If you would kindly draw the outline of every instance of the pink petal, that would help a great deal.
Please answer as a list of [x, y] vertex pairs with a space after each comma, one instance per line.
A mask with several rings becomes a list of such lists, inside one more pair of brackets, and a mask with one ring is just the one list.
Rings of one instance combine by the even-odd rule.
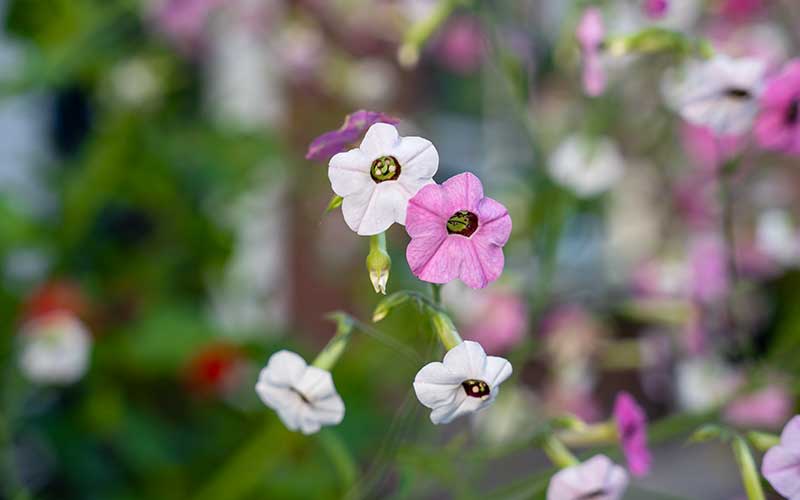
[[444, 237], [426, 236], [412, 239], [407, 247], [406, 257], [413, 274], [422, 280], [433, 283], [446, 283], [458, 277], [463, 249], [458, 243], [454, 237]]
[[483, 188], [479, 179], [473, 173], [466, 172], [450, 178], [441, 185], [444, 190], [444, 197], [447, 201], [451, 210], [447, 217], [449, 217], [459, 210], [466, 210], [475, 213], [477, 213], [478, 203], [483, 197]]
[[412, 238], [417, 236], [416, 228], [418, 223], [423, 222], [423, 219], [439, 216], [437, 220], [441, 220], [446, 224], [447, 219], [455, 213], [452, 209], [451, 204], [446, 197], [446, 192], [442, 187], [434, 184], [431, 184], [420, 189], [409, 201], [407, 220], [407, 229], [409, 234]]
[[[512, 226], [512, 221], [505, 207], [498, 202], [490, 198], [484, 198], [479, 204], [477, 212], [479, 220], [479, 226], [477, 234], [479, 233], [481, 239], [498, 246], [504, 246], [510, 237]], [[472, 238], [475, 239], [475, 234]]]

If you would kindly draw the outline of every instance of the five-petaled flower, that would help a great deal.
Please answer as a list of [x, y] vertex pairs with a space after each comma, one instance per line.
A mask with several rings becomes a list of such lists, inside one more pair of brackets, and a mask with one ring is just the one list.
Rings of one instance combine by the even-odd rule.
[[769, 449], [764, 457], [762, 465], [762, 473], [775, 490], [789, 500], [800, 500], [800, 414], [791, 419], [782, 432], [780, 444]]
[[370, 127], [359, 147], [349, 151], [336, 154], [330, 161], [328, 173], [334, 192], [343, 198], [342, 207], [343, 216], [349, 227], [360, 235], [373, 235], [383, 232], [394, 223], [405, 224], [408, 201], [423, 187], [433, 182], [432, 177], [437, 171], [439, 159], [437, 151], [431, 142], [421, 137], [400, 137], [395, 127], [384, 123], [377, 123]]
[[264, 404], [275, 410], [287, 428], [293, 431], [299, 430], [306, 435], [318, 432], [322, 426], [335, 425], [342, 421], [345, 411], [345, 406], [334, 385], [331, 374], [327, 371], [314, 366], [308, 366], [301, 356], [291, 351], [281, 350], [271, 356], [266, 366], [260, 373], [255, 389]]
[[781, 151], [794, 155], [800, 155], [800, 58], [787, 65], [783, 71], [768, 83], [761, 100], [761, 113], [756, 124], [755, 133], [758, 143], [765, 149]]
[[622, 497], [628, 485], [628, 475], [622, 467], [613, 463], [609, 458], [603, 455], [597, 455], [581, 464], [566, 468], [555, 474], [550, 481], [547, 492], [547, 500], [617, 500]]
[[738, 135], [747, 132], [751, 127], [759, 109], [758, 101], [762, 88], [766, 66], [763, 61], [747, 58], [734, 59], [724, 55], [718, 55], [707, 61], [694, 61], [685, 68], [685, 74], [678, 78], [674, 72], [665, 80], [665, 90], [668, 102], [685, 120], [693, 124], [708, 127], [718, 134], [725, 135]]
[[613, 411], [622, 448], [627, 460], [630, 471], [637, 476], [642, 476], [649, 472], [651, 461], [651, 456], [647, 444], [647, 421], [646, 414], [633, 397], [628, 392], [622, 392], [617, 395]]
[[458, 278], [472, 288], [483, 288], [500, 276], [504, 266], [503, 247], [510, 236], [512, 225], [511, 219], [505, 207], [493, 199], [484, 196], [480, 179], [468, 172], [450, 178], [441, 185], [430, 185], [423, 188], [409, 201], [406, 229], [411, 238], [406, 250], [406, 257], [413, 274], [422, 280], [434, 283], [446, 283]]
[[459, 417], [488, 407], [495, 399], [499, 391], [499, 385], [511, 375], [513, 366], [504, 358], [486, 355], [481, 345], [472, 341], [465, 341], [448, 350], [442, 362], [432, 362], [424, 366], [417, 374], [413, 385], [418, 399], [424, 405], [433, 410], [429, 418], [435, 424], [446, 424]]

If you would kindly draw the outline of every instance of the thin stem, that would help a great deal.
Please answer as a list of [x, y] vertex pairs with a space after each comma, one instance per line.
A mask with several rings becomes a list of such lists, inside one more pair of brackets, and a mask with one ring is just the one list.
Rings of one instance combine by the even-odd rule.
[[441, 297], [441, 293], [442, 285], [433, 283], [431, 285], [431, 293], [433, 302], [437, 307], [441, 307], [442, 300]]
[[352, 322], [346, 321], [341, 321], [338, 324], [336, 333], [311, 364], [324, 370], [330, 371], [334, 366], [345, 350], [352, 334], [353, 330], [353, 326]]
[[744, 439], [737, 435], [733, 440], [732, 444], [733, 452], [739, 466], [743, 484], [749, 500], [765, 500], [765, 496], [760, 477], [750, 450]]
[[544, 439], [542, 443], [542, 449], [554, 465], [562, 469], [574, 466], [580, 463], [578, 460], [569, 450], [554, 434], [550, 433]]

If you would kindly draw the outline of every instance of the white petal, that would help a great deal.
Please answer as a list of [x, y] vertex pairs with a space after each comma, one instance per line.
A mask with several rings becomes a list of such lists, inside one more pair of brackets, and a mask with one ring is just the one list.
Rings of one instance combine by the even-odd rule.
[[383, 232], [396, 222], [404, 224], [408, 202], [410, 195], [402, 186], [395, 181], [387, 181], [376, 185], [375, 189], [367, 204], [357, 229], [358, 235], [367, 236]]
[[370, 175], [371, 162], [358, 148], [350, 151], [336, 154], [330, 161], [328, 172], [328, 176], [333, 190], [339, 196], [345, 197], [372, 187], [375, 183]]
[[513, 370], [510, 362], [504, 358], [493, 356], [487, 357], [485, 373], [482, 379], [489, 385], [492, 392], [495, 392], [497, 387], [511, 375]]
[[373, 183], [373, 185], [363, 190], [344, 197], [341, 208], [344, 219], [350, 229], [356, 232], [358, 232], [361, 223], [371, 201], [377, 185]]
[[441, 406], [452, 404], [456, 398], [459, 391], [464, 392], [461, 384], [464, 379], [452, 373], [441, 362], [433, 362], [424, 366], [417, 374], [413, 385], [418, 399], [422, 404], [430, 408], [434, 409]]
[[307, 365], [301, 356], [293, 352], [286, 350], [282, 350], [275, 353], [270, 357], [266, 366], [260, 373], [259, 378], [259, 382], [263, 381], [272, 385], [287, 387], [291, 387], [301, 379], [305, 372]]
[[482, 407], [483, 401], [478, 398], [468, 397], [462, 390], [452, 404], [440, 406], [432, 411], [430, 416], [431, 422], [437, 425], [449, 423], [455, 419], [467, 414], [475, 412]]
[[450, 372], [459, 376], [464, 380], [471, 379], [480, 379], [485, 374], [486, 362], [486, 354], [482, 347], [479, 343], [472, 341], [464, 341], [447, 352], [444, 358], [443, 362]]
[[314, 366], [309, 366], [300, 380], [295, 383], [294, 388], [314, 404], [317, 401], [337, 394], [331, 374], [327, 371]]
[[322, 425], [337, 425], [343, 420], [345, 413], [345, 405], [338, 393], [334, 393], [323, 399], [314, 401], [310, 409], [314, 419]]
[[371, 165], [372, 161], [382, 156], [390, 155], [393, 150], [398, 146], [399, 136], [397, 129], [393, 126], [385, 123], [376, 123], [371, 126], [366, 133], [359, 148], [369, 160]]
[[429, 140], [419, 137], [402, 137], [393, 152], [401, 167], [401, 173], [400, 178], [407, 177], [411, 179], [421, 179], [430, 180], [434, 175], [438, 169], [439, 159], [438, 151]]

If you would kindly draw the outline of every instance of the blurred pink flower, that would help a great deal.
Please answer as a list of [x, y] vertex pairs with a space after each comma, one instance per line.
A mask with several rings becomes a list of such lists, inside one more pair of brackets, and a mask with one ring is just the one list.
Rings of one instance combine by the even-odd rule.
[[727, 252], [723, 241], [714, 234], [706, 234], [694, 238], [690, 244], [689, 254], [692, 280], [691, 287], [691, 292], [694, 299], [704, 303], [712, 302], [722, 297], [727, 293], [729, 286], [729, 279], [727, 265]]
[[628, 476], [623, 468], [615, 464], [607, 457], [603, 455], [598, 455], [580, 464], [560, 470], [552, 477], [547, 490], [547, 500], [584, 500], [588, 499], [605, 500], [619, 500], [623, 496], [628, 484]]
[[684, 123], [682, 130], [682, 140], [684, 148], [692, 161], [707, 172], [715, 172], [720, 165], [736, 156], [742, 148], [743, 140], [741, 136], [730, 136], [716, 135], [709, 129], [705, 127]]
[[479, 342], [489, 354], [500, 354], [509, 350], [523, 339], [527, 329], [527, 315], [525, 303], [519, 295], [505, 291], [489, 291], [482, 304], [473, 316], [473, 320], [467, 323], [464, 328], [464, 338]]
[[222, 4], [224, 0], [163, 0], [157, 8], [155, 15], [155, 21], [161, 30], [176, 42], [182, 50], [190, 50], [196, 47], [204, 35], [209, 16]]
[[781, 426], [791, 415], [794, 404], [793, 399], [786, 387], [780, 384], [771, 384], [755, 392], [741, 396], [730, 403], [723, 412], [726, 420], [738, 426], [746, 428], [752, 427], [772, 429]]
[[546, 315], [541, 324], [541, 332], [547, 350], [551, 357], [550, 361], [555, 364], [574, 365], [593, 355], [598, 347], [603, 332], [600, 324], [581, 306], [572, 304], [560, 306]]
[[800, 155], [800, 59], [795, 59], [786, 65], [783, 71], [768, 82], [766, 89], [761, 97], [761, 112], [755, 127], [755, 135], [760, 146], [766, 149], [780, 151], [793, 155]]
[[764, 7], [764, 0], [724, 0], [721, 7], [721, 14], [732, 21], [739, 22], [747, 21], [753, 18], [763, 11]]
[[669, 9], [669, 0], [644, 0], [642, 7], [644, 12], [649, 18], [654, 19], [660, 19], [664, 17], [667, 13]]
[[791, 419], [782, 432], [780, 444], [771, 448], [765, 455], [762, 464], [762, 473], [775, 490], [789, 500], [800, 500], [800, 414]]
[[698, 169], [678, 180], [673, 189], [674, 202], [678, 212], [689, 227], [696, 230], [706, 229], [716, 224], [719, 209], [715, 191], [717, 187], [714, 181], [716, 177]]
[[606, 77], [601, 55], [601, 48], [605, 35], [605, 29], [601, 11], [595, 7], [590, 7], [585, 10], [577, 27], [576, 34], [582, 52], [583, 74], [583, 84], [585, 92], [591, 96], [598, 96], [604, 92], [606, 85]]
[[441, 185], [431, 184], [420, 189], [414, 197], [409, 200], [406, 221], [406, 228], [411, 240], [407, 247], [406, 257], [413, 274], [422, 280], [434, 283], [446, 283], [458, 278], [472, 288], [483, 288], [500, 276], [504, 266], [503, 248], [511, 233], [512, 221], [505, 207], [493, 199], [484, 197], [481, 182], [474, 174], [467, 172], [450, 178]]
[[647, 419], [644, 411], [630, 394], [626, 392], [620, 392], [616, 399], [613, 412], [622, 448], [627, 460], [631, 473], [637, 476], [643, 476], [649, 472], [651, 463], [651, 455], [647, 445]]
[[550, 383], [545, 386], [543, 393], [543, 398], [546, 411], [547, 414], [554, 417], [563, 415], [566, 413], [573, 414], [585, 422], [590, 423], [598, 422], [604, 416], [598, 403], [593, 396], [591, 388], [588, 384], [578, 384]]
[[436, 56], [441, 63], [452, 71], [461, 74], [469, 74], [475, 72], [480, 66], [485, 56], [486, 38], [479, 22], [474, 16], [462, 15], [450, 19], [437, 39], [433, 46]]
[[354, 143], [375, 123], [385, 123], [397, 126], [400, 120], [396, 118], [383, 113], [364, 110], [359, 110], [347, 115], [343, 124], [339, 129], [327, 132], [314, 139], [309, 146], [306, 156], [307, 160], [328, 160], [334, 155], [354, 147]]

